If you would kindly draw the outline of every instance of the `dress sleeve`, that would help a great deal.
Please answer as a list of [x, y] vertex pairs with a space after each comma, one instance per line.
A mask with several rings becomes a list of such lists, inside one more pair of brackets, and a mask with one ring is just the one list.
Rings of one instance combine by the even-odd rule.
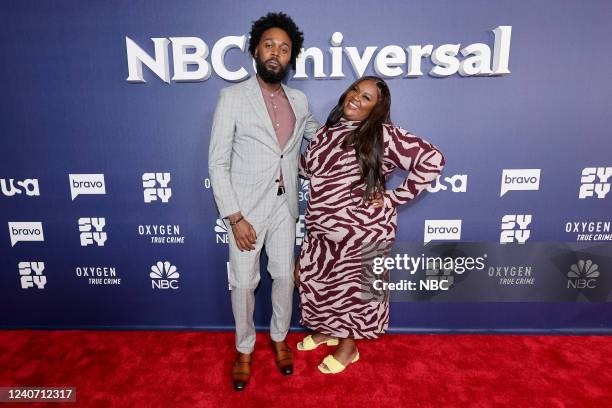
[[444, 156], [435, 146], [399, 127], [385, 126], [385, 131], [389, 133], [389, 145], [386, 160], [390, 161], [393, 166], [408, 171], [408, 175], [400, 185], [394, 190], [388, 190], [384, 196], [385, 206], [396, 207], [415, 198], [432, 183], [441, 172], [445, 163]]
[[321, 141], [322, 138], [325, 132], [325, 127], [319, 128], [314, 137], [311, 138], [305, 151], [300, 157], [298, 163], [298, 171], [299, 177], [306, 179], [310, 179], [312, 175], [313, 160], [316, 160], [313, 156], [313, 152]]

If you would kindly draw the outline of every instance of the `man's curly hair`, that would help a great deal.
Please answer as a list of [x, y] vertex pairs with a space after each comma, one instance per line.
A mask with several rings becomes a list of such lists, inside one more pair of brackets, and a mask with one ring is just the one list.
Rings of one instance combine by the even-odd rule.
[[262, 34], [267, 30], [271, 28], [279, 28], [286, 32], [292, 42], [290, 62], [291, 65], [294, 70], [296, 69], [296, 60], [302, 48], [304, 39], [303, 34], [292, 19], [284, 13], [280, 12], [278, 13], [269, 13], [255, 21], [251, 27], [249, 45], [249, 52], [254, 57], [255, 51], [261, 39]]

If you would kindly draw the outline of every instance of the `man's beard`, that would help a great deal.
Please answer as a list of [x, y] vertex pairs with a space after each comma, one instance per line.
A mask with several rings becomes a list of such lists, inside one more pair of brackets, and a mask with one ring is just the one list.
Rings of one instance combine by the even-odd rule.
[[266, 67], [264, 61], [263, 63], [258, 55], [255, 58], [256, 65], [256, 69], [258, 74], [264, 82], [272, 84], [277, 84], [281, 82], [286, 76], [289, 70], [289, 65], [281, 69], [277, 72], [271, 71]]

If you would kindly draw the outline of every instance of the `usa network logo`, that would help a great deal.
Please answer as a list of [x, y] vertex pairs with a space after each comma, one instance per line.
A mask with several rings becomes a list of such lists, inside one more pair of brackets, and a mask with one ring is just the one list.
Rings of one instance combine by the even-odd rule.
[[610, 191], [610, 184], [609, 179], [612, 174], [612, 167], [587, 167], [582, 170], [581, 181], [580, 179], [581, 184], [579, 192], [579, 199], [584, 199], [590, 197], [596, 197], [599, 199], [605, 198]]
[[171, 179], [170, 173], [144, 173], [142, 176], [142, 183], [144, 191], [144, 203], [150, 203], [159, 200], [163, 203], [167, 203], [172, 196], [172, 192], [169, 186]]
[[466, 192], [467, 190], [467, 175], [463, 174], [458, 174], [451, 177], [444, 177], [442, 180], [441, 176], [437, 176], [435, 180], [431, 185], [427, 187], [427, 191], [431, 193], [435, 193], [441, 191], [447, 191], [450, 186], [450, 191], [455, 192], [453, 193]]
[[27, 196], [40, 196], [39, 186], [38, 179], [27, 179], [20, 181], [16, 181], [12, 179], [0, 179], [0, 190], [2, 194], [8, 197], [24, 194]]
[[178, 284], [178, 280], [180, 276], [176, 266], [172, 265], [169, 261], [159, 261], [151, 267], [151, 270], [149, 275], [152, 281], [152, 289], [163, 289], [161, 290], [171, 289], [175, 290], [179, 288]]
[[506, 244], [516, 242], [523, 244], [530, 238], [530, 231], [528, 227], [532, 220], [532, 214], [511, 214], [509, 215], [503, 215], [501, 223], [500, 244]]

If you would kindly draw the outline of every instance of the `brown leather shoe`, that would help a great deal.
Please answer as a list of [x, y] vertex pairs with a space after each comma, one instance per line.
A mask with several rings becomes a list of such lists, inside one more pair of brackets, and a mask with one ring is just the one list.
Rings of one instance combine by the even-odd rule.
[[276, 364], [281, 374], [286, 375], [291, 375], [293, 372], [293, 355], [291, 350], [285, 341], [276, 342], [272, 341], [271, 343], [276, 355]]
[[243, 390], [247, 385], [250, 378], [251, 366], [251, 354], [246, 354], [238, 352], [232, 368], [232, 378], [234, 390], [239, 391]]

